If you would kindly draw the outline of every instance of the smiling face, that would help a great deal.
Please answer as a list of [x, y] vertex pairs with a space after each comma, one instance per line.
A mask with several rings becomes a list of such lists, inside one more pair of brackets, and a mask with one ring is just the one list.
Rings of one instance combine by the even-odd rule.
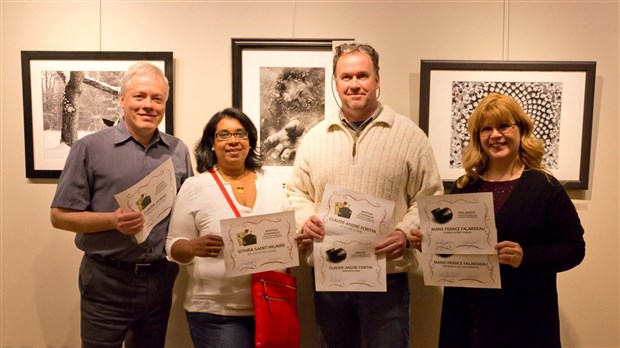
[[357, 51], [342, 55], [337, 62], [335, 72], [335, 77], [336, 89], [342, 103], [342, 109], [346, 117], [350, 121], [362, 121], [369, 117], [375, 110], [378, 104], [376, 93], [380, 85], [379, 77], [375, 72], [372, 60], [368, 54]]
[[240, 121], [235, 118], [229, 117], [226, 116], [219, 121], [216, 127], [213, 146], [213, 150], [217, 159], [218, 166], [228, 171], [237, 171], [245, 169], [245, 160], [250, 150], [249, 140], [247, 137], [244, 139], [238, 139], [236, 136], [232, 135], [226, 140], [219, 140], [217, 136], [218, 133], [223, 132], [234, 133], [240, 131], [246, 131]]
[[[519, 150], [521, 139], [521, 132], [519, 126], [514, 123], [514, 121], [510, 123], [490, 124], [484, 125], [481, 129], [486, 131], [479, 132], [480, 143], [483, 151], [489, 157], [489, 161], [492, 163], [499, 161], [511, 162], [517, 160], [519, 155]], [[488, 131], [490, 128], [490, 134]]]
[[124, 112], [124, 116], [125, 124], [130, 133], [135, 138], [144, 145], [148, 145], [164, 116], [166, 100], [165, 99], [166, 87], [164, 81], [158, 76], [148, 74], [146, 75], [136, 75], [127, 83], [125, 93], [120, 96], [119, 100]]

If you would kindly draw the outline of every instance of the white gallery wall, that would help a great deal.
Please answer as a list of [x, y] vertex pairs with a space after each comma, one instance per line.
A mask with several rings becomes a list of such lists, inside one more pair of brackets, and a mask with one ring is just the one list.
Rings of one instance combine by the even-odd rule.
[[[1, 0], [0, 11], [1, 38], [0, 133], [0, 347], [79, 347], [79, 297], [77, 277], [81, 254], [73, 244], [73, 233], [54, 229], [49, 222], [49, 206], [56, 187], [56, 180], [26, 179], [20, 50], [83, 51], [174, 51], [174, 132], [192, 148], [201, 135], [202, 127], [213, 113], [232, 104], [231, 38], [353, 38], [374, 45], [381, 55], [381, 102], [418, 121], [420, 59], [478, 60], [597, 61], [589, 190], [571, 191], [586, 231], [587, 255], [582, 265], [558, 276], [562, 338], [565, 347], [620, 347], [620, 265], [619, 148], [620, 5], [618, 0], [600, 1], [318, 1], [116, 1], [112, 0], [54, 1]], [[442, 293], [440, 288], [424, 287], [420, 270], [411, 273], [412, 308], [411, 347], [436, 347]], [[305, 266], [294, 270], [299, 280], [303, 347], [318, 347], [311, 297], [310, 270]], [[167, 347], [191, 347], [181, 302], [186, 278], [183, 274], [177, 280], [173, 312], [170, 321]], [[511, 308], [497, 308], [509, 316]]]

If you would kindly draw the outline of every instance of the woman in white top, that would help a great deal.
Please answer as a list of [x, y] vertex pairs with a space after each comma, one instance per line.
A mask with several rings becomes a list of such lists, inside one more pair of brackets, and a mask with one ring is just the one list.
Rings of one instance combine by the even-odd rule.
[[221, 219], [234, 218], [235, 215], [209, 170], [214, 169], [226, 188], [240, 214], [246, 216], [278, 212], [291, 209], [281, 184], [277, 179], [264, 175], [256, 149], [257, 131], [249, 117], [237, 109], [228, 108], [215, 114], [204, 128], [202, 138], [195, 148], [198, 175], [187, 179], [179, 191], [172, 212], [166, 247], [167, 254], [173, 261], [188, 265], [189, 281], [184, 303], [193, 342], [196, 347], [254, 347], [254, 315], [251, 291], [251, 275], [226, 277], [220, 223]]

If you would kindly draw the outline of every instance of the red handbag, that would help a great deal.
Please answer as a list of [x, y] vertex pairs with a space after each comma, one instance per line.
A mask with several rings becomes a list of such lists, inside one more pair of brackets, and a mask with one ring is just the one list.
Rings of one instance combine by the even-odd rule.
[[[296, 279], [290, 273], [288, 268], [285, 273], [269, 271], [252, 274], [251, 288], [255, 314], [255, 344], [257, 348], [300, 348], [300, 328], [297, 307], [297, 296]], [[239, 213], [219, 178], [214, 170], [210, 171], [236, 216], [241, 217]]]
[[296, 280], [287, 268], [287, 273], [270, 271], [252, 274], [252, 292], [254, 307], [256, 327], [255, 336], [255, 343], [257, 348], [295, 348], [300, 346], [300, 328], [297, 309], [297, 297]]

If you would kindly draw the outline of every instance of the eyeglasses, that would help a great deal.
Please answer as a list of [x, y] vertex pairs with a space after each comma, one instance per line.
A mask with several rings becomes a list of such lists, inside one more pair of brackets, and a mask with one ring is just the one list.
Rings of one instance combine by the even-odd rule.
[[501, 124], [500, 124], [495, 127], [490, 126], [486, 126], [480, 129], [479, 130], [479, 134], [484, 137], [487, 137], [491, 135], [493, 131], [493, 129], [497, 129], [500, 134], [504, 135], [512, 131], [513, 127], [517, 125], [515, 123], [511, 124], [503, 123]]
[[241, 130], [233, 132], [224, 131], [216, 133], [215, 136], [218, 140], [223, 141], [229, 140], [232, 136], [239, 140], [247, 139], [248, 137], [248, 132], [244, 130]]

